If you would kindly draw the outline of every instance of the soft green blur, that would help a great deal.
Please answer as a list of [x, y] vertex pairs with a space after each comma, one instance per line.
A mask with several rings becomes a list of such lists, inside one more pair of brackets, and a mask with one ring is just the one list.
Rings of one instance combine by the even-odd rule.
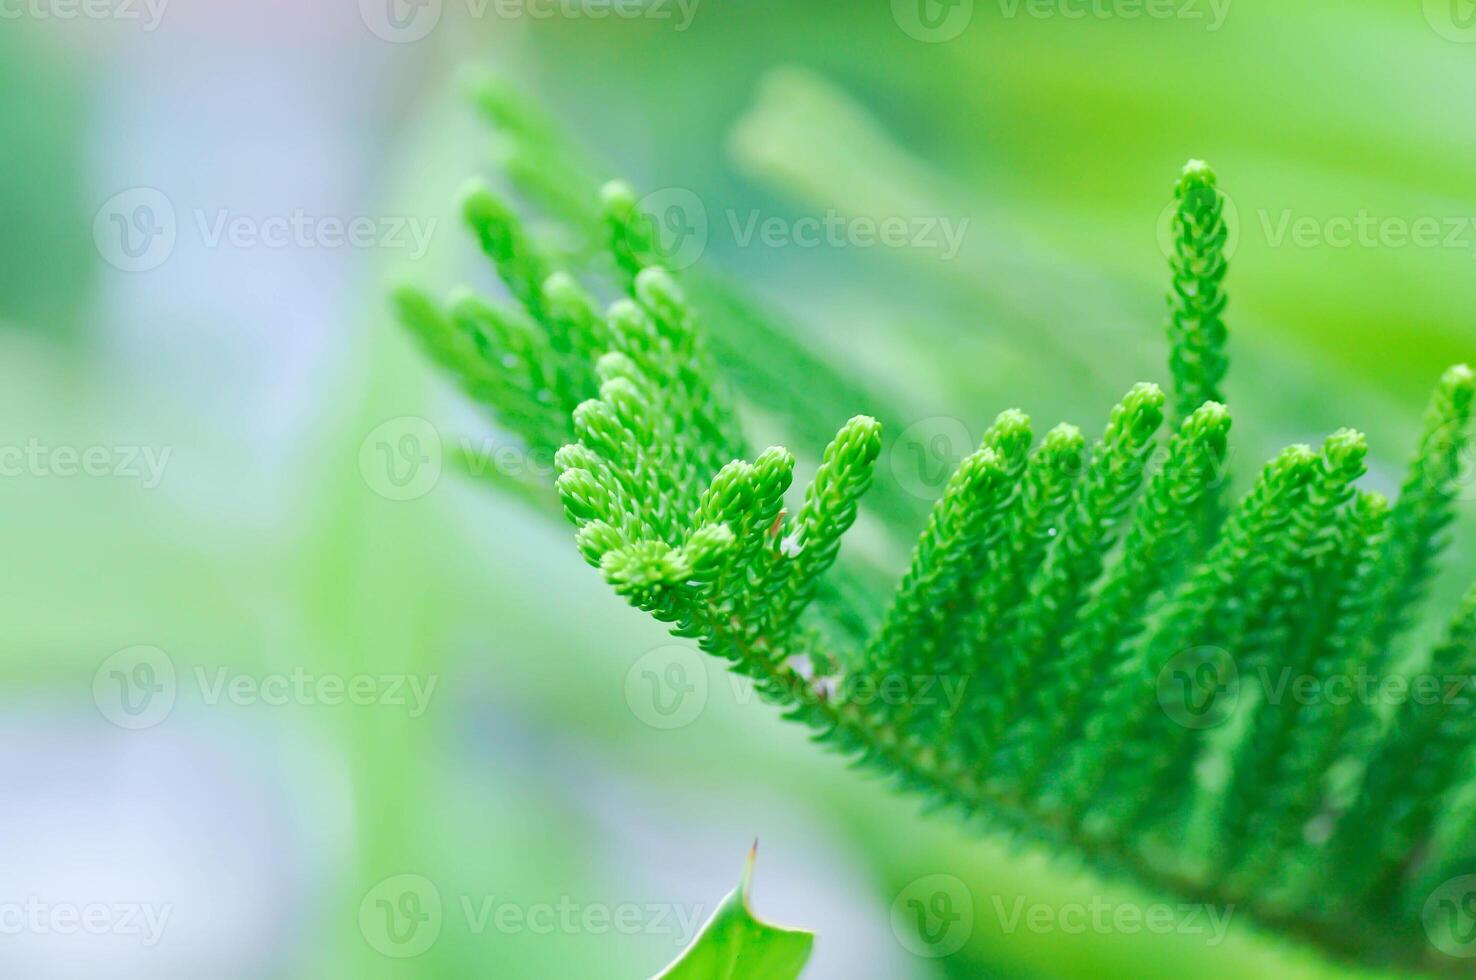
[[[818, 930], [813, 977], [1337, 976], [1345, 972], [1233, 922], [1228, 936], [1028, 927], [1011, 918], [1017, 907], [1147, 904], [1157, 899], [1079, 875], [1069, 864], [972, 836], [953, 814], [929, 814], [813, 746], [713, 668], [705, 711], [675, 731], [648, 726], [626, 697], [632, 665], [670, 639], [615, 599], [579, 560], [564, 526], [447, 471], [427, 494], [393, 501], [361, 464], [378, 425], [405, 416], [427, 419], [443, 436], [486, 431], [390, 322], [384, 295], [406, 278], [440, 288], [492, 282], [454, 216], [461, 181], [500, 172], [493, 143], [464, 100], [466, 69], [491, 69], [549, 107], [602, 173], [696, 194], [712, 219], [704, 264], [788, 314], [801, 338], [916, 421], [952, 417], [976, 432], [1004, 406], [1091, 426], [1133, 381], [1163, 379], [1165, 259], [1155, 232], [1178, 168], [1191, 156], [1211, 160], [1240, 217], [1230, 279], [1236, 467], [1244, 475], [1278, 446], [1350, 424], [1370, 433], [1373, 484], [1394, 486], [1426, 393], [1444, 367], [1476, 352], [1476, 186], [1470, 179], [1476, 46], [1440, 34], [1417, 2], [1232, 0], [1217, 31], [1204, 20], [1033, 16], [1001, 0], [980, 0], [960, 37], [934, 45], [908, 36], [886, 2], [700, 2], [687, 30], [658, 19], [493, 19], [449, 3], [439, 29], [415, 44], [384, 43], [355, 13], [267, 23], [252, 37], [182, 9], [150, 36], [109, 37], [97, 59], [87, 39], [35, 22], [0, 35], [0, 139], [11, 165], [0, 200], [9, 233], [0, 247], [0, 445], [167, 447], [161, 482], [9, 472], [0, 481], [6, 562], [2, 671], [29, 768], [6, 789], [59, 828], [34, 848], [108, 861], [110, 850], [68, 838], [64, 814], [93, 809], [107, 826], [135, 766], [146, 765], [173, 803], [137, 818], [163, 842], [122, 890], [176, 905], [170, 940], [116, 975], [194, 976], [222, 958], [244, 977], [643, 977], [675, 958], [681, 942], [662, 929], [500, 927], [477, 917], [489, 900], [524, 910], [540, 905], [716, 907], [760, 838], [754, 905], [762, 916]], [[256, 116], [219, 97], [215, 58], [254, 79], [290, 63], [303, 79], [320, 60], [345, 119], [306, 154], [329, 186], [346, 158], [372, 212], [438, 221], [424, 258], [373, 247], [348, 254], [326, 295], [274, 264], [220, 250], [191, 266], [263, 299], [249, 317], [183, 272], [116, 270], [91, 245], [93, 214], [118, 189], [154, 181], [118, 128], [184, 126], [137, 103], [197, 84], [191, 118], [221, 120], [214, 152], [183, 139], [170, 174], [212, 173], [253, 152], [231, 113], [262, 135], [297, 96], [268, 89]], [[221, 668], [258, 677], [275, 672], [435, 676], [437, 687], [423, 716], [388, 706], [212, 704], [189, 678]], [[969, 224], [957, 256], [908, 249], [741, 245], [727, 217], [824, 215], [932, 215]], [[94, 701], [94, 674], [112, 653], [142, 643], [165, 650], [182, 678], [174, 712], [145, 732], [111, 726]], [[893, 910], [914, 882], [941, 873], [966, 882], [974, 904], [966, 943], [945, 958], [917, 957], [893, 931]], [[385, 957], [359, 914], [381, 881], [408, 873], [433, 883], [443, 903], [439, 938], [415, 958]], [[1283, 223], [1367, 215], [1382, 222], [1382, 239], [1300, 245]], [[1443, 611], [1476, 569], [1469, 502], [1431, 608]], [[299, 151], [288, 137], [254, 165], [269, 188]], [[1439, 245], [1398, 244], [1398, 226], [1437, 221]], [[254, 809], [211, 806], [219, 788], [249, 786]], [[256, 211], [300, 205], [291, 185], [255, 201]], [[208, 183], [170, 196], [209, 209]], [[77, 775], [80, 791], [60, 794], [48, 772]], [[212, 826], [191, 849], [181, 827]]]

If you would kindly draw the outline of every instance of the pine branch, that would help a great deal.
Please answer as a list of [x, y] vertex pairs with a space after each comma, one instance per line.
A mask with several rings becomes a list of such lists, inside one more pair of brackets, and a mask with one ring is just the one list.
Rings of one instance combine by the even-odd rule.
[[[834, 435], [792, 516], [786, 509], [796, 458], [778, 446], [749, 458], [737, 410], [687, 292], [660, 265], [652, 234], [628, 185], [606, 184], [596, 206], [546, 187], [536, 196], [575, 216], [610, 254], [621, 298], [602, 311], [574, 273], [537, 247], [511, 210], [481, 186], [468, 195], [464, 215], [521, 312], [460, 295], [444, 310], [415, 290], [397, 293], [396, 306], [432, 360], [530, 446], [558, 446], [556, 488], [580, 553], [625, 598], [753, 680], [759, 693], [832, 747], [916, 793], [1097, 868], [1197, 902], [1237, 903], [1259, 921], [1343, 956], [1433, 970], [1451, 967], [1419, 942], [1417, 894], [1437, 870], [1474, 856], [1445, 822], [1466, 812], [1460, 763], [1476, 740], [1473, 713], [1449, 705], [1403, 706], [1386, 733], [1371, 705], [1252, 700], [1245, 730], [1228, 748], [1229, 784], [1214, 803], [1216, 848], [1196, 854], [1182, 843], [1184, 822], [1209, 801], [1195, 774], [1226, 687], [1284, 669], [1327, 680], [1387, 664], [1387, 643], [1410, 618], [1444, 542], [1476, 387], [1468, 368], [1452, 368], [1436, 391], [1416, 458], [1397, 504], [1354, 490], [1367, 446], [1357, 432], [1335, 432], [1318, 452], [1296, 445], [1277, 456], [1222, 524], [1214, 515], [1230, 425], [1220, 392], [1224, 374], [1224, 200], [1207, 165], [1190, 163], [1177, 185], [1169, 335], [1171, 395], [1141, 383], [1116, 408], [1090, 454], [1075, 426], [1057, 426], [1033, 449], [1029, 420], [1007, 410], [951, 477], [889, 602], [876, 604], [855, 568], [837, 561], [870, 487], [883, 439], [876, 419], [856, 415]], [[1476, 673], [1476, 598], [1467, 598], [1430, 670]], [[493, 94], [482, 105], [535, 158], [555, 141]], [[1372, 760], [1351, 799], [1333, 790], [1335, 773], [1359, 753]], [[955, 680], [965, 691], [952, 712], [921, 697], [923, 682]], [[909, 510], [877, 488], [884, 522], [895, 531]], [[1175, 426], [1161, 467], [1151, 468], [1166, 410]], [[833, 394], [848, 390], [813, 360], [816, 385]], [[896, 677], [902, 699], [862, 696]], [[782, 331], [749, 324], [783, 350]], [[808, 415], [793, 421], [796, 431], [819, 431]]]

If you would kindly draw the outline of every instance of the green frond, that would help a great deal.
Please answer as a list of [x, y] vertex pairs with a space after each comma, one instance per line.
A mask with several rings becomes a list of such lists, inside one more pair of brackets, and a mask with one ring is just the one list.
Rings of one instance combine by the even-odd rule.
[[463, 194], [463, 217], [510, 292], [540, 324], [546, 321], [541, 288], [553, 270], [547, 259], [531, 240], [518, 217], [482, 183], [472, 182]]
[[[1216, 545], [1171, 598], [1154, 635], [1135, 650], [1106, 688], [1102, 707], [1087, 719], [1084, 738], [1074, 744], [1060, 791], [1066, 814], [1077, 816], [1089, 802], [1092, 832], [1113, 838], [1122, 834], [1150, 807], [1162, 808], [1165, 795], [1178, 804], [1181, 790], [1171, 784], [1184, 781], [1202, 743], [1195, 713], [1213, 702], [1227, 668], [1239, 671], [1236, 654], [1268, 589], [1275, 566], [1274, 548], [1305, 496], [1319, 457], [1307, 446], [1296, 445], [1284, 451], [1266, 467], [1255, 486], [1231, 516]], [[1183, 705], [1190, 714], [1176, 718], [1163, 709], [1164, 686], [1172, 706]]]
[[[881, 572], [841, 544], [865, 505], [876, 526], [917, 534], [923, 507], [888, 485], [871, 486], [882, 445], [882, 424], [858, 414], [835, 433], [795, 507], [795, 455], [778, 446], [750, 456], [740, 410], [757, 406], [812, 452], [853, 401], [877, 401], [730, 290], [694, 288], [662, 267], [653, 229], [630, 186], [562, 175], [557, 136], [495, 88], [482, 88], [477, 103], [516, 147], [535, 198], [569, 213], [614, 259], [599, 265], [549, 257], [496, 195], [477, 185], [465, 196], [465, 218], [520, 310], [457, 293], [445, 306], [410, 288], [395, 293], [396, 310], [431, 359], [527, 446], [556, 448], [554, 488], [580, 554], [623, 597], [752, 680], [757, 692], [828, 745], [911, 792], [1110, 873], [1195, 901], [1236, 905], [1259, 922], [1364, 961], [1429, 968], [1419, 926], [1421, 896], [1450, 868], [1476, 868], [1476, 783], [1468, 775], [1476, 715], [1461, 703], [1402, 704], [1391, 713], [1357, 700], [1287, 698], [1259, 680], [1287, 674], [1325, 685], [1360, 672], [1387, 673], [1390, 645], [1426, 588], [1453, 512], [1476, 392], [1472, 371], [1453, 367], [1437, 388], [1398, 503], [1356, 489], [1368, 447], [1361, 433], [1340, 429], [1319, 450], [1294, 445], [1277, 455], [1223, 521], [1219, 499], [1231, 417], [1224, 405], [1226, 200], [1208, 166], [1191, 161], [1175, 189], [1169, 325], [1171, 392], [1140, 383], [1111, 412], [1103, 436], [1089, 451], [1077, 427], [1057, 425], [1035, 447], [1030, 421], [1019, 411], [1003, 411], [936, 500], [889, 600]], [[1429, 674], [1476, 675], [1476, 589], [1430, 657]], [[605, 310], [592, 298], [610, 288], [581, 282], [614, 266], [618, 298]], [[1164, 417], [1174, 430], [1156, 467]], [[794, 375], [775, 370], [773, 360], [793, 360]], [[958, 696], [925, 698], [924, 684]], [[902, 698], [870, 697], [885, 683]], [[724, 325], [709, 331], [697, 308]]]
[[[1060, 644], [1098, 575], [1115, 540], [1121, 519], [1138, 490], [1163, 417], [1164, 394], [1156, 385], [1139, 384], [1113, 409], [1103, 438], [1094, 448], [1086, 474], [1077, 485], [1060, 532], [1055, 535], [1021, 605], [1012, 634], [1000, 644], [999, 655], [1007, 660], [1002, 678], [1004, 695], [996, 702], [1001, 714], [986, 725], [985, 752], [1009, 725], [1022, 696], [1028, 693], [1045, 705], [1054, 701], [1057, 676], [1054, 670]], [[999, 758], [1001, 776], [1013, 779], [1011, 751], [1032, 740], [1028, 731], [1017, 741], [1007, 742]]]
[[1172, 225], [1173, 253], [1171, 257], [1172, 284], [1169, 296], [1168, 334], [1170, 345], [1174, 419], [1183, 420], [1206, 401], [1224, 402], [1222, 384], [1229, 363], [1225, 352], [1227, 335], [1223, 314], [1227, 300], [1221, 284], [1227, 269], [1225, 253], [1228, 231], [1224, 217], [1225, 198], [1218, 188], [1216, 174], [1204, 161], [1191, 160], [1184, 168], [1174, 192], [1175, 204]]
[[1287, 749], [1299, 719], [1298, 705], [1272, 675], [1272, 667], [1281, 667], [1282, 681], [1309, 676], [1315, 668], [1322, 632], [1329, 628], [1328, 613], [1335, 609], [1347, 569], [1339, 560], [1341, 510], [1353, 494], [1352, 482], [1362, 475], [1368, 446], [1362, 434], [1344, 429], [1327, 439], [1320, 454], [1318, 473], [1308, 484], [1307, 502], [1297, 510], [1286, 536], [1286, 557], [1277, 570], [1271, 599], [1258, 628], [1248, 637], [1245, 663], [1252, 668], [1249, 676], [1261, 675], [1267, 678], [1261, 702], [1255, 706], [1248, 735], [1238, 744], [1232, 760], [1232, 774], [1219, 822], [1219, 845], [1228, 856], [1238, 853], [1247, 845], [1253, 819], [1267, 812], [1267, 799], [1275, 790]]
[[1466, 686], [1476, 674], [1476, 590], [1467, 592], [1442, 641], [1415, 677], [1388, 730], [1370, 758], [1359, 794], [1351, 808], [1340, 818], [1330, 847], [1338, 871], [1331, 888], [1347, 900], [1361, 900], [1380, 909], [1392, 902], [1420, 856], [1439, 809], [1454, 785], [1467, 776], [1471, 743], [1476, 734], [1476, 718]]
[[1386, 572], [1379, 584], [1381, 599], [1375, 627], [1376, 645], [1385, 649], [1408, 622], [1408, 612], [1422, 597], [1437, 558], [1446, 545], [1445, 531], [1453, 517], [1452, 505], [1462, 473], [1462, 463], [1469, 446], [1473, 401], [1476, 397], [1476, 374], [1464, 364], [1451, 367], [1440, 379], [1425, 414], [1423, 433], [1391, 516], [1391, 533], [1385, 560]]
[[1196, 506], [1214, 480], [1225, 457], [1231, 421], [1226, 407], [1208, 401], [1185, 420], [1170, 445], [1165, 464], [1153, 477], [1137, 507], [1123, 546], [1122, 559], [1112, 568], [1098, 592], [1080, 614], [1044, 677], [1034, 687], [1036, 704], [1016, 741], [1015, 769], [1028, 781], [1026, 792], [1033, 792], [1064, 741], [1078, 730], [1084, 701], [1100, 692], [1103, 678], [1112, 675], [1125, 645], [1144, 627], [1148, 604], [1175, 565], [1194, 523]]

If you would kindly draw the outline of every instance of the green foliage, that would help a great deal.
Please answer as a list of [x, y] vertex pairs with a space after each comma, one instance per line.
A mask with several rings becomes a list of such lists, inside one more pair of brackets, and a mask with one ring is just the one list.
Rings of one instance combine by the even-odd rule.
[[[955, 471], [926, 521], [899, 586], [877, 588], [869, 568], [839, 550], [865, 499], [891, 529], [910, 512], [875, 474], [883, 424], [861, 415], [839, 427], [802, 494], [791, 494], [797, 459], [777, 446], [750, 456], [737, 420], [745, 404], [779, 405], [760, 361], [737, 337], [780, 337], [747, 306], [720, 301], [712, 335], [737, 363], [741, 399], [727, 388], [686, 290], [657, 263], [633, 191], [609, 184], [583, 221], [608, 249], [607, 260], [563, 268], [529, 239], [510, 210], [480, 186], [468, 195], [466, 217], [521, 311], [460, 299], [446, 312], [417, 292], [399, 294], [400, 311], [435, 361], [531, 448], [559, 447], [557, 489], [581, 554], [627, 599], [753, 679], [761, 693], [832, 746], [927, 797], [1111, 873], [1197, 901], [1223, 903], [1339, 955], [1416, 967], [1452, 966], [1423, 942], [1417, 916], [1434, 872], [1469, 856], [1441, 818], [1456, 811], [1476, 722], [1467, 704], [1385, 706], [1360, 700], [1300, 702], [1254, 682], [1285, 672], [1327, 683], [1363, 670], [1382, 672], [1443, 547], [1476, 387], [1471, 370], [1455, 367], [1441, 380], [1399, 501], [1356, 490], [1368, 446], [1350, 429], [1280, 453], [1222, 520], [1216, 515], [1231, 421], [1219, 390], [1225, 373], [1224, 200], [1208, 165], [1192, 161], [1176, 187], [1169, 396], [1150, 383], [1131, 388], [1089, 451], [1075, 426], [1057, 426], [1034, 447], [1029, 419], [1008, 410]], [[1429, 669], [1476, 672], [1476, 598], [1464, 604]], [[812, 364], [825, 411], [846, 385]], [[808, 409], [792, 413], [794, 432], [818, 431]], [[1211, 757], [1229, 766], [1223, 780], [1201, 778]], [[950, 704], [924, 695], [952, 684], [963, 693]], [[601, 312], [591, 295], [601, 288], [623, 295]]]
[[691, 944], [673, 964], [652, 980], [796, 980], [810, 957], [814, 939], [813, 933], [773, 925], [759, 920], [749, 907], [755, 855], [751, 850], [739, 887], [727, 896]]

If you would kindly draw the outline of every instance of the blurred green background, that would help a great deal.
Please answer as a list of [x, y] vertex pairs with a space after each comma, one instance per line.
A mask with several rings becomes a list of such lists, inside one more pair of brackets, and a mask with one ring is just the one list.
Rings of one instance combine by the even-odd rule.
[[[1243, 474], [1281, 445], [1349, 423], [1370, 433], [1373, 485], [1393, 487], [1427, 390], [1476, 341], [1476, 128], [1476, 13], [1465, 0], [1149, 3], [1021, 0], [655, 3], [601, 18], [599, 4], [403, 0], [120, 2], [68, 18], [63, 0], [34, 0], [0, 24], [0, 149], [9, 179], [0, 185], [0, 408], [7, 781], [0, 813], [0, 907], [134, 904], [170, 911], [154, 943], [126, 930], [0, 929], [0, 974], [22, 977], [641, 977], [657, 971], [736, 881], [750, 841], [761, 839], [755, 899], [761, 915], [819, 930], [813, 978], [1344, 975], [1233, 920], [1229, 934], [1062, 928], [1062, 909], [1161, 902], [933, 816], [823, 753], [712, 667], [704, 699], [679, 728], [657, 727], [634, 693], [643, 657], [672, 643], [583, 567], [562, 525], [445, 470], [407, 488], [378, 459], [384, 433], [427, 424], [442, 444], [498, 437], [430, 371], [387, 315], [386, 289], [405, 278], [443, 288], [492, 281], [455, 218], [458, 186], [506, 162], [464, 96], [467, 67], [495, 71], [549, 110], [602, 173], [700, 202], [709, 227], [701, 262], [778, 311], [786, 330], [913, 426], [959, 423], [975, 434], [1004, 406], [1092, 427], [1133, 380], [1163, 380], [1165, 259], [1158, 234], [1174, 176], [1189, 156], [1213, 161], [1238, 217], [1230, 279], [1236, 465]], [[925, 248], [745, 242], [733, 221], [832, 214], [940, 218], [966, 230], [956, 256]], [[933, 875], [957, 878], [971, 903], [950, 956], [919, 955], [895, 909]], [[1473, 572], [1470, 501], [1431, 609], [1437, 619]], [[385, 937], [390, 911], [423, 916], [415, 955]], [[1044, 930], [1012, 918], [1021, 905], [1057, 913]], [[373, 704], [327, 703], [361, 677]], [[332, 233], [358, 218], [373, 232], [355, 244]], [[318, 684], [276, 699], [267, 690], [296, 676]]]

